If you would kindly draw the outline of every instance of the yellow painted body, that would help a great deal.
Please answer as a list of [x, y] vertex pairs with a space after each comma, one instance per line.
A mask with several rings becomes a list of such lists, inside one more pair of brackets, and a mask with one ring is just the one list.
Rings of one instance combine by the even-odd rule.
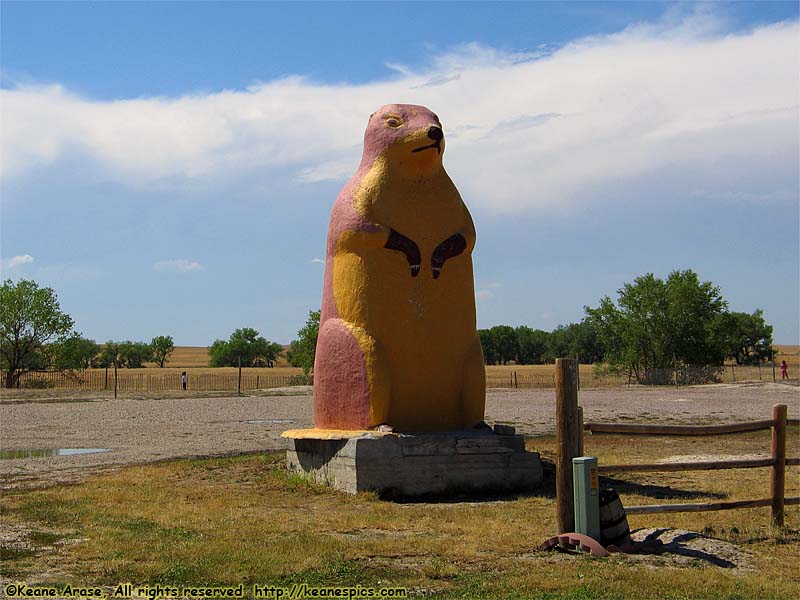
[[287, 430], [281, 433], [281, 437], [287, 439], [302, 439], [325, 440], [346, 440], [365, 437], [376, 438], [398, 435], [390, 432], [383, 432], [372, 430], [351, 430], [319, 429], [313, 428], [311, 429], [301, 429]]
[[[475, 231], [469, 212], [439, 160], [432, 163], [429, 156], [392, 156], [392, 148], [376, 160], [353, 194], [353, 209], [368, 222], [380, 226], [381, 232], [345, 231], [334, 250], [333, 290], [337, 313], [357, 340], [365, 358], [370, 395], [370, 425], [386, 423], [398, 430], [441, 431], [472, 427], [483, 420], [485, 399], [484, 363], [476, 328], [473, 274], [471, 254], [475, 241]], [[405, 254], [384, 248], [391, 228], [416, 242], [422, 258], [419, 276], [411, 278]], [[463, 253], [446, 261], [439, 278], [434, 280], [430, 260], [436, 246], [458, 232], [468, 243]]]

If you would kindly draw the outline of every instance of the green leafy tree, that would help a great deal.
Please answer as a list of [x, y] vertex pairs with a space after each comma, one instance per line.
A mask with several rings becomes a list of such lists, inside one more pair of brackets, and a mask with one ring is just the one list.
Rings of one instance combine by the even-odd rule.
[[517, 364], [542, 364], [544, 360], [544, 356], [547, 349], [549, 334], [541, 330], [534, 330], [526, 326], [520, 326], [515, 329], [515, 333], [517, 340], [517, 355], [515, 360]]
[[490, 329], [490, 334], [497, 353], [498, 364], [505, 364], [516, 357], [518, 353], [518, 347], [516, 333], [513, 327], [506, 325], [498, 325]]
[[254, 361], [253, 366], [260, 367], [267, 367], [271, 368], [274, 367], [276, 361], [281, 354], [283, 354], [284, 350], [283, 346], [279, 343], [268, 341], [268, 345], [267, 352], [262, 356], [257, 357]]
[[605, 359], [611, 366], [630, 369], [639, 381], [654, 381], [658, 370], [672, 368], [674, 359], [685, 365], [721, 364], [725, 354], [718, 341], [717, 325], [720, 317], [728, 308], [718, 289], [709, 282], [701, 282], [694, 271], [673, 271], [665, 281], [650, 274], [636, 278], [633, 284], [626, 284], [620, 289], [617, 304], [607, 297], [603, 298], [597, 308], [586, 308], [587, 317], [605, 351]]
[[548, 363], [554, 362], [557, 358], [574, 357], [574, 353], [571, 348], [570, 332], [568, 328], [563, 325], [558, 325], [549, 335], [547, 341], [547, 347], [544, 356]]
[[114, 366], [117, 368], [143, 368], [145, 362], [151, 361], [152, 357], [152, 351], [149, 344], [142, 342], [125, 341], [121, 342], [116, 342], [109, 340], [104, 346], [95, 364], [100, 367], [107, 367]]
[[83, 338], [78, 332], [62, 340], [49, 345], [48, 350], [52, 366], [56, 369], [62, 370], [73, 369], [86, 369], [91, 367], [100, 352], [100, 347], [94, 340]]
[[320, 310], [316, 311], [310, 311], [308, 319], [303, 327], [298, 332], [298, 339], [291, 342], [290, 347], [287, 354], [287, 358], [290, 364], [295, 367], [301, 367], [307, 376], [313, 369], [320, 322]]
[[547, 349], [544, 355], [549, 363], [558, 358], [579, 356], [581, 363], [594, 363], [602, 361], [605, 351], [596, 329], [591, 320], [585, 318], [582, 322], [565, 325], [560, 325], [549, 335]]
[[255, 330], [251, 328], [235, 329], [228, 341], [216, 340], [209, 349], [210, 363], [211, 367], [236, 366], [250, 367], [262, 364], [271, 364], [279, 355], [282, 351], [282, 346], [276, 343], [270, 342], [263, 337]]
[[722, 297], [719, 289], [710, 282], [701, 282], [697, 274], [691, 270], [671, 272], [665, 283], [666, 295], [666, 327], [668, 332], [663, 353], [670, 353], [685, 365], [703, 365], [722, 364], [726, 350], [716, 343], [715, 324], [719, 315], [727, 311], [728, 304]]
[[120, 368], [124, 366], [121, 350], [121, 343], [115, 342], [109, 339], [103, 346], [99, 355], [94, 364], [98, 367], [105, 368], [113, 366], [117, 368]]
[[751, 314], [740, 312], [731, 312], [720, 315], [714, 326], [717, 344], [723, 348], [726, 357], [735, 360], [738, 365], [747, 364], [756, 364], [773, 358], [772, 336], [773, 328], [764, 321], [762, 309], [758, 309]]
[[579, 323], [573, 325], [573, 344], [571, 348], [579, 356], [582, 364], [603, 362], [606, 350], [592, 321], [588, 319], [585, 319]]
[[497, 364], [499, 358], [499, 354], [493, 337], [489, 329], [480, 329], [477, 331], [482, 348], [484, 359], [486, 363], [492, 365]]
[[575, 350], [581, 358], [581, 362], [586, 363], [596, 363], [603, 362], [603, 358], [606, 354], [606, 350], [594, 324], [590, 319], [585, 319], [580, 322], [580, 327], [578, 331], [578, 344]]
[[16, 284], [8, 278], [0, 287], [0, 366], [6, 371], [5, 386], [9, 389], [17, 384], [22, 373], [41, 361], [41, 352], [45, 344], [66, 337], [74, 325], [72, 318], [61, 310], [55, 292], [50, 288], [40, 288], [35, 281], [22, 279]]
[[172, 336], [158, 336], [153, 338], [150, 344], [152, 357], [154, 362], [158, 363], [160, 368], [163, 368], [166, 361], [174, 349], [174, 342]]
[[153, 358], [152, 348], [150, 344], [142, 342], [125, 341], [120, 344], [120, 353], [123, 363], [126, 368], [143, 368], [145, 362], [150, 362]]
[[228, 342], [217, 338], [209, 348], [209, 365], [212, 367], [216, 367], [229, 366], [230, 358], [228, 348]]

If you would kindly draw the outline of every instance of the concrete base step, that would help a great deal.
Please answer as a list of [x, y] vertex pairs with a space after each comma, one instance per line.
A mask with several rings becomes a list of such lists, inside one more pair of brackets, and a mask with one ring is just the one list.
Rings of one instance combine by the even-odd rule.
[[329, 432], [320, 432], [317, 437], [314, 430], [294, 430], [283, 434], [288, 443], [287, 464], [290, 470], [318, 483], [325, 484], [346, 492], [374, 491], [384, 496], [412, 497], [430, 495], [443, 496], [467, 493], [502, 493], [535, 489], [542, 482], [542, 464], [538, 453], [525, 451], [523, 435], [499, 435], [493, 431], [401, 434], [368, 432], [349, 432], [345, 435], [331, 436]]

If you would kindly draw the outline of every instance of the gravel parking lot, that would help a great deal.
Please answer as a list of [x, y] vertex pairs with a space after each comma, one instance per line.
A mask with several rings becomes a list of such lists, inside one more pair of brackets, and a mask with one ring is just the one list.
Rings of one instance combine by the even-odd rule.
[[[134, 399], [107, 399], [98, 394], [17, 393], [7, 390], [0, 398], [0, 445], [3, 451], [26, 449], [101, 448], [109, 451], [77, 455], [0, 459], [0, 485], [3, 489], [79, 481], [90, 474], [127, 465], [180, 458], [218, 456], [282, 449], [281, 431], [312, 426], [312, 400], [310, 388], [287, 388], [260, 392], [264, 394], [291, 394], [218, 397], [141, 397]], [[790, 417], [797, 418], [800, 405], [800, 388], [786, 384], [760, 383], [724, 384], [680, 388], [636, 386], [616, 389], [581, 390], [580, 399], [588, 421], [654, 422], [681, 424], [719, 423], [770, 418], [774, 403], [788, 403]], [[555, 425], [555, 394], [553, 390], [512, 390], [490, 389], [487, 398], [487, 421], [515, 424], [518, 432], [532, 435], [553, 433]]]

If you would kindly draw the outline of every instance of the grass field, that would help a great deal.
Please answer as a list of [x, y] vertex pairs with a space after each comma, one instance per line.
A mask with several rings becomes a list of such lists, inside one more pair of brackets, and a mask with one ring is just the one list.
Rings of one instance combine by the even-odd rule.
[[[285, 471], [281, 453], [224, 459], [183, 461], [127, 468], [74, 486], [6, 493], [0, 501], [0, 522], [8, 531], [28, 530], [24, 544], [2, 547], [2, 576], [31, 582], [114, 585], [119, 582], [225, 585], [244, 583], [387, 586], [407, 586], [415, 596], [443, 598], [623, 598], [795, 598], [800, 596], [800, 574], [797, 563], [800, 521], [796, 507], [787, 507], [787, 526], [781, 530], [768, 526], [769, 509], [630, 517], [631, 527], [676, 527], [702, 532], [733, 543], [752, 556], [752, 570], [714, 568], [698, 557], [679, 567], [667, 555], [650, 557], [617, 555], [604, 559], [536, 551], [538, 544], [555, 533], [555, 504], [551, 471], [539, 493], [502, 500], [410, 504], [386, 503], [369, 494], [351, 496], [309, 484]], [[743, 499], [768, 496], [769, 469], [629, 475], [614, 480], [625, 506], [666, 501], [706, 501], [714, 498]], [[700, 439], [593, 436], [586, 439], [587, 451], [607, 462], [639, 462], [684, 455], [697, 455], [712, 449], [715, 454], [752, 454], [768, 452], [769, 432]], [[528, 446], [550, 460], [555, 454], [553, 437], [529, 438]], [[797, 469], [789, 470], [787, 496], [800, 493]], [[798, 449], [795, 429], [789, 448]]]
[[[165, 367], [185, 369], [186, 368], [201, 368], [208, 367], [209, 360], [208, 347], [176, 346], [166, 363]], [[285, 352], [288, 348], [288, 346], [284, 348], [284, 356], [279, 357], [276, 362], [276, 366], [281, 367], [291, 367], [285, 357]], [[146, 366], [158, 368], [158, 364], [150, 363]]]

